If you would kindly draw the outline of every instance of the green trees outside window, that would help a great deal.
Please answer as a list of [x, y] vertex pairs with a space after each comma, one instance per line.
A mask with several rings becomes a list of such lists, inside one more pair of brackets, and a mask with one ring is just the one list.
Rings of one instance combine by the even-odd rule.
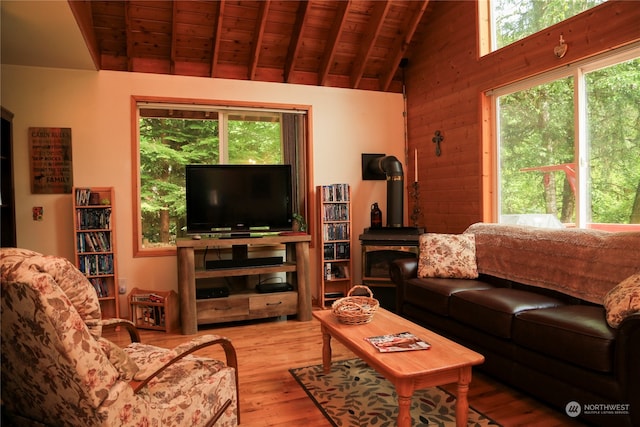
[[139, 130], [140, 175], [140, 215], [143, 249], [173, 247], [177, 237], [185, 236], [186, 215], [185, 204], [185, 164], [283, 164], [283, 149], [280, 113], [227, 112], [147, 109], [140, 109]]
[[636, 59], [585, 74], [587, 126], [587, 136], [589, 175], [588, 180], [589, 194], [587, 220], [594, 223], [640, 224], [640, 59]]
[[[573, 97], [573, 82], [571, 78], [567, 78], [525, 90], [519, 91], [499, 98], [499, 120], [500, 196], [501, 215], [541, 213], [549, 213], [557, 215], [562, 222], [574, 222], [575, 197], [570, 188], [564, 188], [570, 182], [564, 177], [565, 173], [559, 165], [570, 164], [574, 162], [573, 126], [574, 120]], [[558, 165], [558, 169], [548, 169]]]
[[491, 5], [492, 50], [499, 49], [587, 10], [604, 2], [606, 0], [489, 0]]
[[[637, 47], [621, 54], [614, 54], [551, 72], [549, 77], [535, 75], [530, 84], [526, 81], [495, 90], [498, 169], [498, 214], [502, 215], [551, 214], [562, 223], [588, 227], [598, 224], [640, 224], [640, 59]], [[499, 49], [598, 5], [606, 0], [490, 0], [492, 50]]]
[[[634, 59], [591, 70], [587, 67], [575, 70], [574, 75], [497, 97], [500, 190], [499, 211], [500, 215], [527, 214], [552, 214], [563, 223], [576, 223], [580, 226], [592, 226], [596, 224], [640, 224], [640, 59]], [[577, 112], [573, 105], [581, 106]]]

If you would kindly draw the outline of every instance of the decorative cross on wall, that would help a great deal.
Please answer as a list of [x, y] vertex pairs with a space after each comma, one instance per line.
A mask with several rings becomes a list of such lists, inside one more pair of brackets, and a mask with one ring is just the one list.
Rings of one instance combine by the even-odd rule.
[[444, 138], [439, 130], [436, 130], [433, 139], [432, 137], [432, 142], [436, 144], [436, 148], [435, 152], [436, 156], [440, 156], [441, 154], [441, 149], [440, 144], [444, 139]]

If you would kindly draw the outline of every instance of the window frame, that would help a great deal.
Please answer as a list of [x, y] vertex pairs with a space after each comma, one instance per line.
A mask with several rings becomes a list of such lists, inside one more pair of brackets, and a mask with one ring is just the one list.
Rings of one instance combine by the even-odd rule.
[[[484, 201], [489, 204], [489, 208], [483, 210], [484, 221], [498, 223], [500, 218], [501, 183], [500, 172], [499, 121], [498, 98], [502, 96], [568, 77], [573, 77], [574, 81], [573, 101], [574, 105], [574, 158], [577, 165], [576, 188], [576, 218], [575, 227], [583, 229], [596, 227], [589, 227], [585, 215], [588, 211], [588, 178], [588, 160], [585, 74], [623, 62], [640, 58], [640, 42], [636, 42], [584, 60], [553, 70], [535, 75], [510, 84], [488, 90], [483, 93], [482, 108], [484, 115], [490, 117], [490, 127], [485, 130], [484, 141], [489, 140], [489, 150], [490, 156], [485, 156], [483, 170], [487, 172], [483, 175]], [[639, 225], [633, 224], [619, 224], [620, 228], [627, 228], [638, 229]], [[617, 224], [610, 224], [612, 229]]]
[[604, 0], [599, 4], [590, 7], [581, 12], [567, 17], [563, 20], [539, 29], [539, 30], [527, 35], [504, 46], [498, 47], [495, 24], [495, 0], [477, 0], [477, 13], [476, 13], [478, 28], [478, 56], [482, 57], [509, 47], [536, 34], [546, 30], [560, 23], [600, 6], [610, 0]]
[[[312, 109], [310, 105], [220, 100], [132, 95], [130, 100], [131, 112], [131, 143], [132, 221], [133, 257], [148, 257], [171, 256], [176, 255], [176, 247], [144, 248], [142, 244], [142, 235], [140, 181], [140, 165], [139, 124], [140, 116], [139, 111], [140, 105], [169, 107], [174, 105], [191, 109], [213, 109], [237, 111], [257, 111], [302, 114], [306, 115], [306, 125], [304, 129], [304, 144], [302, 158], [304, 176], [302, 180], [307, 185], [303, 188], [305, 212], [309, 217], [309, 212], [313, 212], [313, 183], [311, 179], [312, 175], [312, 142], [311, 135]], [[307, 221], [310, 228], [312, 223], [310, 217]]]

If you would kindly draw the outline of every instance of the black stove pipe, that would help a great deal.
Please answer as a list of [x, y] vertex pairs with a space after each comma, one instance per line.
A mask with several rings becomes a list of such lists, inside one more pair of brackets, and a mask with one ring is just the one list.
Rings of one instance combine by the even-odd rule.
[[376, 158], [370, 162], [369, 166], [377, 172], [385, 174], [387, 183], [387, 227], [403, 227], [403, 209], [404, 176], [401, 162], [394, 156], [385, 156]]

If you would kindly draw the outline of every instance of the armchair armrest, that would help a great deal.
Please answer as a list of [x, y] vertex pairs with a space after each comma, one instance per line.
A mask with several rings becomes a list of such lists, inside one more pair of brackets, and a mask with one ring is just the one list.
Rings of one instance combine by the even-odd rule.
[[223, 349], [225, 353], [225, 361], [226, 365], [235, 369], [236, 373], [236, 390], [238, 387], [238, 373], [237, 355], [230, 339], [215, 335], [203, 335], [178, 346], [169, 352], [170, 358], [168, 361], [166, 357], [157, 359], [155, 363], [151, 366], [146, 367], [145, 372], [151, 372], [142, 376], [145, 378], [132, 381], [130, 383], [136, 393], [148, 384], [150, 380], [156, 377], [170, 366], [186, 356], [206, 347], [219, 344]]
[[99, 326], [103, 329], [114, 330], [119, 327], [125, 328], [129, 334], [131, 342], [139, 342], [141, 341], [139, 332], [136, 327], [134, 323], [128, 320], [124, 319], [114, 318], [109, 319], [91, 320], [86, 320], [85, 323], [89, 328]]
[[[238, 376], [238, 366], [236, 352], [229, 338], [216, 335], [205, 335], [195, 338], [170, 350], [164, 349], [150, 345], [134, 344], [130, 347], [147, 347], [143, 358], [150, 363], [145, 363], [134, 377], [129, 383], [136, 395], [147, 386], [151, 380], [155, 378], [171, 366], [185, 357], [201, 349], [214, 345], [220, 345], [225, 353], [225, 366], [234, 369], [235, 385], [235, 396], [238, 425], [240, 421], [239, 385]], [[212, 427], [232, 403], [233, 399], [229, 398], [222, 403], [213, 416], [206, 423], [206, 427]], [[211, 364], [216, 366], [210, 366], [210, 372], [220, 369], [221, 361], [211, 359]]]

